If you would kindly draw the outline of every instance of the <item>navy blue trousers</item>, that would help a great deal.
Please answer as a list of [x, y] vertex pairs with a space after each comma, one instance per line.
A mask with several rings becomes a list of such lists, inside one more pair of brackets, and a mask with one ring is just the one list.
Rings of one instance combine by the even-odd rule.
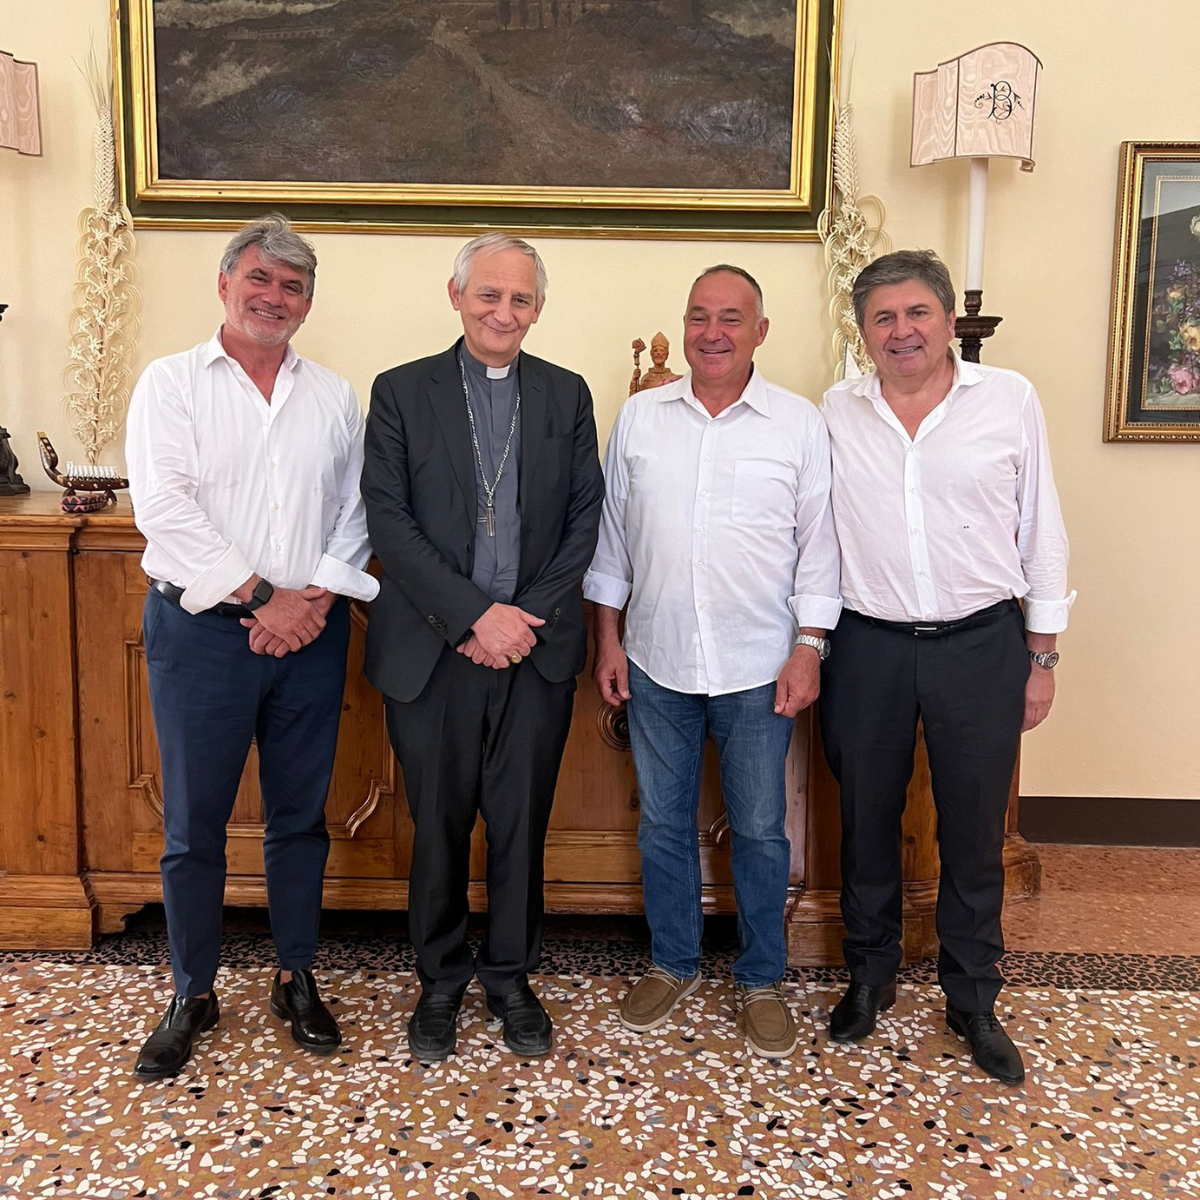
[[315, 954], [328, 840], [323, 814], [334, 763], [345, 676], [350, 611], [344, 598], [332, 606], [322, 635], [299, 651], [278, 659], [253, 653], [248, 646], [248, 632], [237, 619], [208, 613], [190, 615], [153, 589], [147, 593], [143, 624], [151, 702], [161, 757], [165, 845], [160, 865], [176, 994], [194, 996], [212, 989], [218, 967], [226, 865], [226, 830], [252, 739], [257, 740], [265, 824], [264, 857], [271, 927], [280, 965], [285, 971], [309, 968]]

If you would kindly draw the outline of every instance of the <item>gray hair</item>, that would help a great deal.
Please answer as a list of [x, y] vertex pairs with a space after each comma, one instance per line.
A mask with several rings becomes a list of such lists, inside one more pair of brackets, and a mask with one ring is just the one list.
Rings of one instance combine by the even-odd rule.
[[288, 220], [279, 213], [271, 213], [242, 227], [228, 243], [220, 263], [220, 271], [227, 276], [233, 273], [244, 252], [251, 247], [257, 247], [263, 260], [268, 263], [282, 263], [308, 275], [307, 297], [311, 298], [314, 292], [317, 260], [314, 248], [307, 240], [293, 231]]
[[928, 286], [941, 304], [946, 316], [951, 316], [956, 311], [956, 295], [948, 269], [932, 250], [901, 250], [884, 255], [870, 263], [859, 273], [853, 286], [852, 297], [856, 322], [861, 329], [864, 325], [868, 295], [876, 287], [893, 285], [915, 280]]
[[751, 286], [756, 297], [755, 319], [762, 320], [765, 314], [763, 294], [761, 287], [757, 281], [748, 271], [738, 266], [726, 263], [721, 263], [709, 267], [702, 271], [693, 282], [693, 287], [703, 279], [717, 273], [731, 273], [741, 278]]
[[548, 276], [545, 266], [536, 249], [524, 240], [503, 232], [491, 232], [475, 238], [460, 249], [454, 261], [453, 276], [456, 287], [461, 294], [468, 286], [473, 263], [478, 256], [512, 250], [517, 250], [533, 260], [536, 274], [536, 288], [535, 305], [540, 306], [544, 301], [548, 287]]

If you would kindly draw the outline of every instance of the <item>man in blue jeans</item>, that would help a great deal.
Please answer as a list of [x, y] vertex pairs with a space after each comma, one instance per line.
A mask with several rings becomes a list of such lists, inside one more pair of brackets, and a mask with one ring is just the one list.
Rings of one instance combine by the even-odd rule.
[[[753, 354], [768, 332], [760, 287], [746, 271], [724, 264], [705, 270], [692, 286], [683, 322], [687, 376], [632, 396], [618, 415], [605, 458], [606, 492], [598, 548], [583, 589], [595, 606], [596, 682], [607, 703], [626, 702], [639, 789], [644, 902], [652, 937], [653, 967], [623, 999], [621, 1022], [639, 1032], [657, 1028], [698, 985], [702, 920], [697, 808], [704, 742], [710, 732], [719, 749], [723, 794], [732, 836], [732, 858], [741, 952], [734, 966], [738, 1023], [751, 1050], [769, 1058], [784, 1058], [796, 1047], [797, 1031], [781, 985], [787, 964], [784, 919], [791, 853], [785, 830], [785, 761], [796, 714], [816, 699], [827, 631], [840, 615], [838, 548], [831, 516], [829, 446], [824, 425], [811, 403], [764, 380], [753, 368]], [[617, 619], [628, 601], [623, 646]]]

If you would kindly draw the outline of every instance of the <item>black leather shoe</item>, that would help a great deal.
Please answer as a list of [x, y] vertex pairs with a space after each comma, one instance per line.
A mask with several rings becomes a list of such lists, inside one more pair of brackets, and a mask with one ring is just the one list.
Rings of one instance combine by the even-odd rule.
[[293, 1040], [301, 1047], [319, 1054], [332, 1054], [341, 1043], [341, 1034], [334, 1018], [319, 997], [315, 980], [311, 970], [293, 970], [290, 982], [281, 983], [281, 971], [276, 974], [269, 1001], [270, 1010], [274, 1016], [290, 1023]]
[[962, 1013], [947, 1002], [945, 1013], [949, 1029], [969, 1042], [974, 1062], [987, 1074], [1007, 1084], [1013, 1085], [1022, 1083], [1025, 1075], [1023, 1062], [1019, 1052], [993, 1013]]
[[219, 1007], [215, 992], [206, 997], [198, 998], [174, 996], [164, 1016], [142, 1047], [135, 1064], [135, 1074], [140, 1078], [149, 1080], [166, 1078], [179, 1072], [191, 1056], [193, 1042], [201, 1034], [213, 1028], [219, 1020]]
[[515, 991], [502, 996], [487, 995], [488, 1010], [503, 1021], [503, 1041], [511, 1052], [523, 1057], [534, 1057], [547, 1054], [551, 1050], [553, 1026], [550, 1017], [529, 985], [525, 984]]
[[832, 1011], [829, 1024], [829, 1035], [832, 1040], [840, 1042], [856, 1041], [867, 1037], [875, 1030], [878, 1013], [890, 1009], [896, 1001], [896, 983], [878, 986], [852, 981], [841, 999]]
[[408, 1042], [411, 1055], [422, 1062], [439, 1061], [452, 1055], [456, 1048], [457, 1020], [462, 1001], [462, 994], [440, 994], [423, 991], [408, 1023]]

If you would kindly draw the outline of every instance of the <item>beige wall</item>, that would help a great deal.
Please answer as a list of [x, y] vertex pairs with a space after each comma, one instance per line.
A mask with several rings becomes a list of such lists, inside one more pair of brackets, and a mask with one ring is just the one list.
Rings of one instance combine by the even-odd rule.
[[[987, 308], [1006, 318], [984, 358], [1027, 372], [1042, 392], [1072, 546], [1072, 582], [1081, 592], [1062, 650], [1058, 704], [1047, 726], [1025, 739], [1023, 789], [1027, 794], [1200, 797], [1200, 645], [1196, 617], [1200, 577], [1200, 522], [1193, 518], [1200, 475], [1200, 445], [1103, 445], [1101, 435], [1116, 178], [1120, 140], [1195, 138], [1200, 85], [1178, 58], [1190, 41], [1175, 2], [1010, 0], [1005, 6], [845, 0], [845, 63], [853, 53], [852, 85], [864, 188], [884, 198], [893, 245], [936, 247], [960, 276], [964, 257], [966, 164], [907, 168], [911, 74], [990, 40], [1023, 41], [1042, 58], [1038, 168], [1030, 177], [1005, 162], [992, 165], [986, 273]], [[60, 447], [71, 445], [59, 400], [78, 211], [91, 197], [91, 108], [73, 59], [83, 61], [90, 31], [104, 32], [108, 0], [6, 5], [2, 48], [40, 63], [45, 157], [36, 161], [0, 151], [0, 298], [12, 307], [0, 330], [0, 421], [9, 428], [27, 480], [38, 487], [34, 430], [45, 427]], [[543, 239], [551, 280], [550, 301], [526, 345], [585, 374], [595, 393], [603, 439], [627, 387], [630, 339], [678, 332], [687, 282], [705, 264], [731, 258], [758, 275], [774, 325], [758, 359], [770, 378], [817, 398], [830, 377], [820, 246]], [[443, 289], [458, 239], [322, 234], [316, 238], [321, 264], [317, 302], [297, 346], [348, 376], [365, 399], [376, 371], [447, 345], [457, 329]], [[206, 339], [220, 319], [214, 280], [224, 234], [204, 232], [145, 232], [138, 243], [143, 295], [140, 363]]]

